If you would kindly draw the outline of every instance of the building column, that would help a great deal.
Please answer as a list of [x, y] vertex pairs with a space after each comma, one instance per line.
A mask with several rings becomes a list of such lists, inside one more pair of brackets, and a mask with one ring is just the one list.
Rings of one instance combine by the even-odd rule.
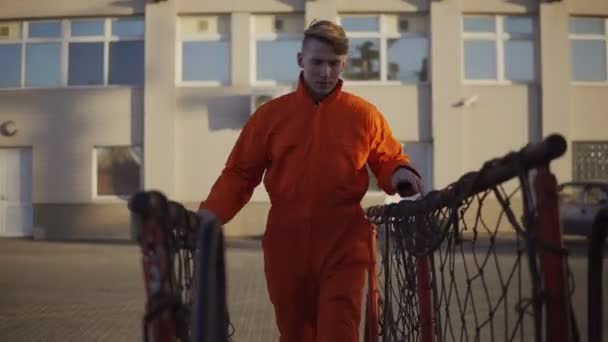
[[318, 0], [316, 1], [306, 1], [305, 6], [305, 23], [306, 27], [314, 20], [326, 20], [335, 21], [338, 15], [337, 10], [337, 0]]
[[176, 55], [175, 51], [177, 22], [176, 17], [175, 0], [169, 0], [157, 3], [150, 3], [146, 5], [145, 70], [144, 117], [144, 154], [143, 187], [147, 190], [154, 189], [162, 191], [168, 196], [173, 197], [175, 190], [175, 76]]
[[555, 133], [561, 134], [570, 142], [565, 156], [552, 163], [552, 171], [561, 182], [572, 178], [572, 155], [569, 135], [570, 119], [570, 56], [569, 33], [569, 20], [567, 4], [563, 2], [540, 3], [539, 25], [540, 31], [540, 55], [542, 94], [542, 137]]
[[432, 111], [433, 157], [433, 175], [435, 188], [440, 189], [455, 181], [454, 176], [460, 176], [463, 172], [463, 125], [462, 121], [463, 109], [453, 106], [462, 97], [462, 57], [460, 53], [462, 44], [460, 25], [461, 17], [461, 0], [446, 0], [439, 2], [432, 2], [430, 10], [431, 28], [430, 34], [431, 50], [430, 54], [431, 64]]
[[254, 50], [253, 47], [254, 41], [251, 36], [255, 33], [251, 32], [252, 25], [252, 17], [250, 13], [238, 12], [234, 12], [231, 16], [231, 62], [232, 82], [233, 86], [239, 87], [241, 86], [246, 87], [252, 85], [253, 69], [254, 67], [251, 62], [251, 57]]

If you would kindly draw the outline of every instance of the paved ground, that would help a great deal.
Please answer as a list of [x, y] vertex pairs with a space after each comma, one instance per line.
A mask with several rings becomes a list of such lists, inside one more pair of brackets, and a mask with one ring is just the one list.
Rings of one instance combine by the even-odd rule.
[[[141, 341], [141, 321], [144, 297], [139, 249], [133, 244], [67, 243], [50, 243], [8, 239], [0, 239], [0, 341], [117, 341]], [[268, 301], [262, 271], [262, 258], [258, 241], [233, 241], [228, 253], [229, 271], [229, 296], [232, 319], [236, 328], [235, 341], [264, 342], [276, 340], [273, 311]]]
[[[55, 243], [8, 239], [0, 239], [0, 341], [141, 341], [141, 318], [144, 302], [139, 251], [136, 245], [123, 243]], [[229, 306], [236, 329], [235, 342], [261, 342], [276, 341], [273, 313], [268, 301], [263, 277], [261, 252], [257, 241], [242, 241], [230, 240], [228, 250]], [[573, 253], [570, 262], [577, 284], [577, 289], [574, 299], [579, 323], [585, 323], [585, 293], [586, 262], [583, 242], [572, 244]], [[512, 250], [507, 247], [500, 253], [506, 262]], [[608, 285], [608, 268], [604, 267], [604, 283]], [[608, 294], [604, 294], [604, 307], [608, 309]], [[608, 314], [604, 314], [606, 325], [608, 328]]]

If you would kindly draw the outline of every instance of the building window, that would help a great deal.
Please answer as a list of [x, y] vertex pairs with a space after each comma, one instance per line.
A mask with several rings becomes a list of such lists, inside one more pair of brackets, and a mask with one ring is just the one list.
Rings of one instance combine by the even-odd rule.
[[71, 21], [70, 40], [68, 48], [68, 85], [101, 85], [105, 84], [104, 62], [105, 44], [105, 39], [104, 19], [97, 19], [93, 20], [85, 20]]
[[0, 22], [0, 88], [83, 86], [128, 85], [136, 85], [143, 84], [144, 76], [144, 22], [142, 18], [99, 18], [95, 19], [54, 20], [17, 22]]
[[464, 80], [469, 81], [488, 81], [494, 83], [531, 83], [537, 80], [536, 24], [533, 18], [522, 16], [463, 16], [463, 40]]
[[61, 66], [62, 28], [61, 21], [43, 21], [39, 22], [30, 22], [28, 26], [27, 34], [25, 42], [25, 87], [53, 87], [60, 86], [62, 82], [61, 77]]
[[135, 20], [130, 18], [112, 19], [112, 32], [111, 39], [109, 43], [109, 50], [108, 54], [109, 74], [108, 78], [109, 84], [123, 85], [138, 84], [143, 84], [144, 78], [144, 41], [140, 38], [144, 36], [145, 29], [143, 20]]
[[426, 17], [418, 15], [343, 15], [339, 19], [349, 38], [349, 49], [347, 65], [344, 74], [344, 79], [352, 81], [369, 81], [410, 83], [427, 82], [429, 78], [429, 66], [428, 25]]
[[230, 84], [231, 74], [230, 22], [230, 18], [226, 15], [218, 16], [204, 16], [182, 17], [179, 22], [179, 48], [181, 65], [179, 73], [179, 81], [184, 84], [202, 84], [215, 85]]
[[303, 35], [304, 23], [304, 19], [303, 15], [295, 14], [277, 14], [275, 15], [257, 15], [253, 18], [253, 22], [255, 38], [255, 50], [254, 54], [255, 74], [254, 79], [256, 84], [277, 84], [294, 83], [298, 80], [300, 69], [297, 63], [297, 55], [301, 50], [301, 46]]
[[131, 195], [140, 189], [141, 185], [142, 149], [138, 147], [112, 146], [106, 146], [102, 147], [96, 147], [94, 151], [96, 187], [96, 196], [127, 196]]
[[601, 180], [608, 180], [608, 141], [597, 141], [595, 142], [573, 142], [573, 180], [576, 181]]
[[607, 82], [607, 50], [608, 26], [605, 18], [579, 17], [574, 17], [570, 19], [569, 25], [571, 52], [571, 80], [575, 82]]

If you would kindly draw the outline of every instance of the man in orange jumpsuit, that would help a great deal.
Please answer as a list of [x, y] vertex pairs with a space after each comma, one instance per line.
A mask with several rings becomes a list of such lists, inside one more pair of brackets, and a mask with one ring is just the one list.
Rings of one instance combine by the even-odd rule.
[[305, 32], [301, 50], [296, 60], [302, 70], [296, 91], [268, 102], [261, 106], [245, 125], [220, 176], [215, 183], [207, 199], [201, 203], [199, 214], [203, 220], [218, 220], [222, 223], [229, 222], [249, 200], [255, 187], [263, 180], [271, 201], [271, 207], [263, 240], [264, 264], [269, 296], [274, 306], [281, 342], [357, 342], [366, 271], [376, 262], [372, 251], [373, 227], [366, 219], [360, 203], [368, 187], [367, 163], [378, 180], [378, 186], [391, 195], [398, 191], [403, 196], [411, 196], [421, 191], [421, 181], [377, 108], [363, 99], [342, 90], [341, 74], [345, 68], [348, 43], [344, 30], [339, 26], [326, 20], [312, 23]]

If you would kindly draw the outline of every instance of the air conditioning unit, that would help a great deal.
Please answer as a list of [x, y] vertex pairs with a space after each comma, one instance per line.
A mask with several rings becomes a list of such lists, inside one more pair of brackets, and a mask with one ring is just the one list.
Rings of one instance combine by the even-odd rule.
[[271, 94], [253, 94], [251, 97], [251, 103], [250, 112], [253, 114], [260, 106], [274, 98]]
[[277, 89], [254, 90], [250, 97], [250, 114], [252, 115], [261, 106], [265, 103], [273, 99], [281, 96], [286, 94], [291, 91], [291, 89], [285, 88], [275, 88]]

